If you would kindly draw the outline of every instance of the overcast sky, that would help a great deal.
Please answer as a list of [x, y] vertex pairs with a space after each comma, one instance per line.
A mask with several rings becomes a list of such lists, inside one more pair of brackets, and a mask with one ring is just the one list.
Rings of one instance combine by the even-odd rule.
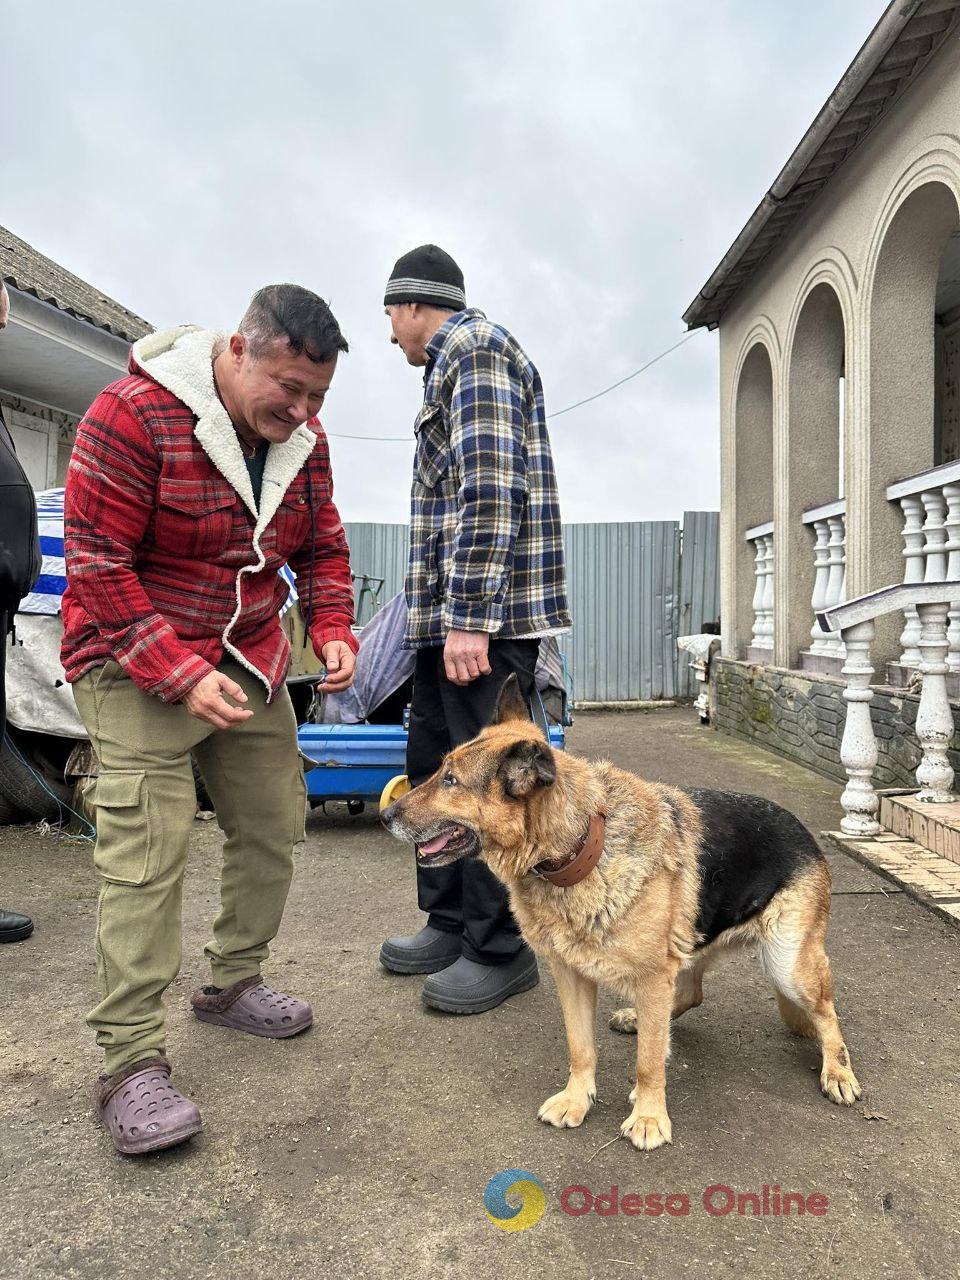
[[[406, 520], [413, 417], [423, 393], [419, 375], [388, 342], [382, 287], [397, 256], [431, 240], [453, 254], [465, 272], [468, 302], [512, 329], [542, 373], [549, 413], [615, 382], [683, 336], [681, 314], [734, 238], [886, 6], [878, 0], [509, 0], [440, 5], [282, 0], [45, 3], [0, 0], [4, 77], [0, 223], [161, 328], [186, 321], [230, 330], [259, 285], [284, 279], [304, 284], [328, 299], [352, 348], [339, 367], [322, 419], [331, 439], [337, 500], [345, 520]], [[564, 518], [571, 521], [665, 519], [719, 503], [717, 338], [702, 331], [686, 345], [622, 388], [557, 420], [552, 429]], [[405, 437], [397, 444], [342, 439], [337, 433]]]

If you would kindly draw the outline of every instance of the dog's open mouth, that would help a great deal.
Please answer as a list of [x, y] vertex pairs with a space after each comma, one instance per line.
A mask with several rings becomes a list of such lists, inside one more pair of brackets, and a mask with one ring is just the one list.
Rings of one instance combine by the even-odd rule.
[[453, 825], [445, 828], [428, 840], [416, 843], [416, 853], [419, 863], [427, 865], [439, 865], [446, 862], [451, 862], [473, 851], [477, 844], [477, 836], [473, 831], [461, 825]]

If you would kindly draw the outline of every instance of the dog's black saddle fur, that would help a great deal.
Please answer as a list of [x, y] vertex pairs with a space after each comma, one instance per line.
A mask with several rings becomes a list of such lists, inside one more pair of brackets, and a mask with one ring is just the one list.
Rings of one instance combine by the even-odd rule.
[[700, 811], [703, 833], [699, 856], [701, 884], [697, 929], [706, 945], [728, 929], [742, 923], [767, 906], [775, 894], [814, 862], [823, 860], [823, 855], [807, 828], [792, 813], [761, 797], [707, 789], [684, 789]]

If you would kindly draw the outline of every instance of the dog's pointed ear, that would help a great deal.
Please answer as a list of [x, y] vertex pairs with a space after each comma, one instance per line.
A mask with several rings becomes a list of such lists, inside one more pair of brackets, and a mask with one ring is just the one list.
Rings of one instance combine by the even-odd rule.
[[521, 720], [529, 722], [531, 718], [529, 707], [520, 690], [518, 679], [515, 673], [511, 673], [501, 688], [496, 709], [492, 723], [496, 725], [509, 721]]
[[556, 765], [552, 750], [546, 742], [536, 739], [527, 739], [516, 743], [505, 751], [499, 766], [498, 774], [508, 795], [517, 798], [527, 796], [536, 789], [553, 785], [556, 779]]

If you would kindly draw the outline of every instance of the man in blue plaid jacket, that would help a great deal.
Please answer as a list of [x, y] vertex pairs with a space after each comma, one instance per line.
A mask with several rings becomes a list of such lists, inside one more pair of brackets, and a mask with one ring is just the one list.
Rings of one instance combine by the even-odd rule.
[[[452, 258], [434, 245], [423, 245], [398, 259], [383, 298], [393, 338], [412, 366], [425, 368], [423, 406], [417, 418], [411, 505], [410, 557], [405, 589], [409, 615], [405, 646], [417, 650], [406, 769], [414, 787], [434, 774], [448, 750], [473, 737], [491, 719], [503, 681], [514, 672], [527, 699], [532, 696], [540, 637], [569, 629], [559, 503], [539, 373], [512, 335], [466, 304], [463, 275]], [[428, 974], [422, 994], [426, 1004], [449, 1013], [479, 1013], [538, 983], [536, 958], [523, 942], [509, 909], [505, 889], [479, 859], [468, 859], [440, 869], [417, 868], [419, 905], [428, 922], [416, 935], [389, 938], [381, 947], [380, 962], [392, 972]]]

